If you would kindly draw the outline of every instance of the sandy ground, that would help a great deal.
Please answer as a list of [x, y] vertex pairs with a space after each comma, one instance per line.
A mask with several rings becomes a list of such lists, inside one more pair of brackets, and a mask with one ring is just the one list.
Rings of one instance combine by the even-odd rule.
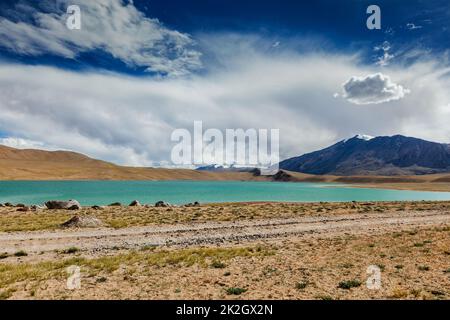
[[[450, 210], [447, 202], [392, 203], [288, 204], [224, 204], [195, 208], [180, 208], [167, 212], [174, 215], [178, 209], [193, 220], [174, 223], [171, 219], [152, 223], [146, 220], [132, 220], [129, 225], [119, 228], [92, 228], [68, 230], [49, 228], [36, 231], [0, 232], [0, 257], [0, 298], [21, 299], [285, 299], [450, 299]], [[369, 289], [366, 285], [368, 266], [377, 266], [383, 279], [379, 289]], [[72, 290], [67, 288], [68, 270], [70, 266], [80, 267], [81, 288]], [[123, 207], [113, 209], [121, 212], [122, 216], [142, 214], [153, 216], [167, 211]], [[16, 214], [4, 209], [0, 211], [0, 224]], [[111, 213], [97, 212], [97, 216], [106, 220]], [[215, 219], [207, 214], [218, 211], [223, 214]], [[39, 219], [39, 214], [27, 214], [28, 219]], [[241, 219], [226, 214], [227, 210]]]
[[124, 249], [137, 249], [147, 246], [164, 246], [168, 245], [182, 247], [236, 243], [244, 244], [262, 239], [276, 239], [288, 237], [301, 237], [306, 238], [318, 236], [336, 237], [346, 234], [369, 234], [384, 233], [401, 229], [406, 227], [425, 226], [432, 226], [444, 224], [450, 224], [450, 214], [446, 212], [433, 211], [429, 212], [398, 212], [378, 214], [369, 214], [310, 217], [284, 219], [268, 219], [253, 221], [215, 222], [123, 228], [119, 229], [88, 229], [73, 231], [48, 231], [21, 233], [0, 234], [0, 246], [3, 252], [11, 254], [24, 249], [28, 254], [26, 261], [36, 255], [43, 259], [47, 253], [53, 254], [71, 247], [75, 247], [91, 256], [119, 248]]

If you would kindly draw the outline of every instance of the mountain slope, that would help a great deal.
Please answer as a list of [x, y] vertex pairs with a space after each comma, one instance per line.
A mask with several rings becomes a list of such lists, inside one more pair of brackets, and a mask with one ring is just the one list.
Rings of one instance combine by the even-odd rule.
[[311, 174], [349, 175], [414, 175], [450, 172], [450, 145], [431, 142], [419, 139], [397, 135], [390, 137], [371, 137], [359, 135], [349, 139], [341, 141], [327, 148], [300, 156], [288, 159], [280, 162], [280, 169]]
[[107, 162], [90, 158], [84, 155], [78, 153], [66, 151], [48, 151], [29, 149], [17, 149], [0, 145], [0, 180], [111, 180], [249, 180], [258, 179], [250, 173], [232, 172], [205, 172], [193, 170], [181, 169], [147, 168], [128, 167], [120, 166]]
[[86, 163], [107, 165], [110, 166], [114, 164], [103, 161], [90, 158], [89, 157], [79, 153], [68, 151], [49, 151], [33, 149], [18, 149], [1, 145], [0, 146], [0, 160], [34, 161], [51, 161], [58, 162], [62, 161], [69, 162]]

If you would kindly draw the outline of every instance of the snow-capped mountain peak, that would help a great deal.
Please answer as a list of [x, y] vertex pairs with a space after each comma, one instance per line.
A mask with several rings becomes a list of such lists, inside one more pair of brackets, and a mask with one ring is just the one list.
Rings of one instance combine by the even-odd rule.
[[366, 141], [368, 141], [374, 138], [375, 138], [375, 137], [368, 135], [362, 134], [358, 134], [353, 137], [348, 139], [343, 140], [343, 143], [345, 143], [351, 139], [358, 139]]
[[360, 139], [367, 141], [368, 141], [374, 138], [373, 136], [363, 134], [359, 134], [355, 136], [355, 138]]

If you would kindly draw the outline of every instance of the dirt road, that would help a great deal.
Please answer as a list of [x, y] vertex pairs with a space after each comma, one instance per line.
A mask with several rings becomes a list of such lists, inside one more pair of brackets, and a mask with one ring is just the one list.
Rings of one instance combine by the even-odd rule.
[[301, 237], [328, 236], [333, 237], [346, 234], [371, 234], [384, 233], [390, 231], [399, 231], [407, 227], [436, 226], [450, 223], [450, 216], [449, 212], [432, 211], [424, 212], [393, 212], [372, 214], [357, 214], [333, 216], [305, 217], [290, 219], [269, 219], [250, 221], [195, 223], [110, 229], [105, 228], [91, 229], [30, 232], [0, 233], [0, 247], [2, 252], [14, 253], [19, 250], [24, 250], [30, 254], [34, 254], [66, 249], [72, 247], [93, 253], [105, 251], [118, 248], [131, 249], [147, 246], [173, 245], [178, 246], [191, 246], [207, 244], [225, 244], [244, 243], [257, 240], [282, 238], [292, 236]]

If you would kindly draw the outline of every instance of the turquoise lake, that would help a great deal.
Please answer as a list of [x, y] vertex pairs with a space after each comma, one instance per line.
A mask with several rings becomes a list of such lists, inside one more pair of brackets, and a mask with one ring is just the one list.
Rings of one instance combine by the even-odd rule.
[[232, 181], [0, 181], [0, 202], [6, 202], [30, 204], [39, 204], [49, 200], [61, 200], [76, 199], [83, 205], [106, 205], [116, 201], [126, 204], [136, 199], [143, 203], [148, 203], [152, 204], [160, 200], [175, 204], [182, 204], [197, 201], [202, 203], [219, 202], [266, 201], [310, 202], [327, 201], [383, 201], [406, 200], [450, 200], [450, 192], [432, 192], [355, 188], [351, 188], [345, 185], [324, 183], [255, 182]]

